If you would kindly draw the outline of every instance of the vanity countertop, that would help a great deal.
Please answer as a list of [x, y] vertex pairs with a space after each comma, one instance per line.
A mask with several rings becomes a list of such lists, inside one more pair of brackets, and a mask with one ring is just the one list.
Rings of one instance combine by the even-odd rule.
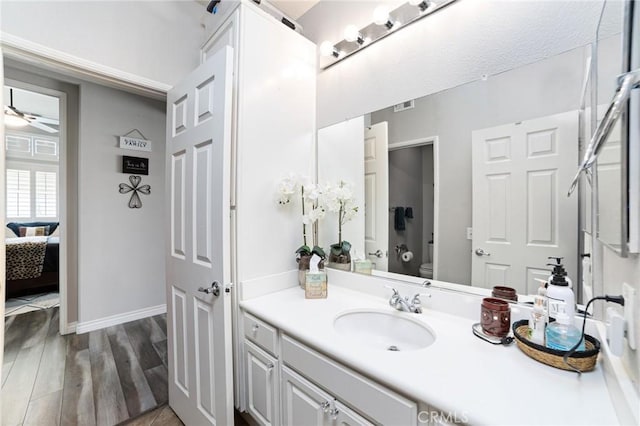
[[[296, 287], [241, 302], [242, 308], [285, 332], [289, 335], [384, 385], [414, 400], [424, 402], [446, 413], [451, 412], [470, 424], [611, 425], [618, 422], [607, 388], [601, 366], [581, 376], [547, 366], [529, 358], [517, 348], [515, 343], [509, 346], [494, 346], [480, 340], [471, 333], [472, 320], [428, 309], [421, 314], [399, 312], [389, 307], [387, 300], [337, 286], [330, 286], [328, 299], [305, 299], [303, 291]], [[354, 309], [383, 310], [424, 322], [435, 332], [436, 340], [431, 346], [416, 351], [376, 351], [359, 345], [334, 330], [333, 321], [339, 313]]]

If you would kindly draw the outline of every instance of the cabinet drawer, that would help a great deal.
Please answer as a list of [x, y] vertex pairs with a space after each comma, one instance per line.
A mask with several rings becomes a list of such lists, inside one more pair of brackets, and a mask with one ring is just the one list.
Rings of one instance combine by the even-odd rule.
[[328, 390], [333, 396], [349, 405], [357, 411], [369, 417], [377, 423], [385, 425], [417, 425], [417, 404], [350, 370], [287, 336], [283, 336], [281, 344], [281, 361], [286, 364], [320, 386]]
[[267, 351], [272, 355], [275, 355], [276, 351], [277, 330], [271, 326], [260, 320], [245, 312], [243, 316], [244, 332], [245, 337]]

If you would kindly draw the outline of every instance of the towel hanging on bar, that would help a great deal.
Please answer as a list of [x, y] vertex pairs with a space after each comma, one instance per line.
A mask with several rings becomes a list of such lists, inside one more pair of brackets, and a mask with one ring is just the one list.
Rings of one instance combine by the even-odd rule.
[[394, 212], [394, 229], [397, 231], [403, 231], [406, 229], [405, 224], [405, 211], [404, 207], [395, 207]]

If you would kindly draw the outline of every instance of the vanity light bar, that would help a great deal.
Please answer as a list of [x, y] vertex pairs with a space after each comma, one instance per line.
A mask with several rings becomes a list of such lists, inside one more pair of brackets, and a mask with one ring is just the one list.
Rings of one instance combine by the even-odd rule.
[[329, 41], [322, 42], [320, 50], [320, 69], [326, 69], [392, 33], [413, 23], [456, 1], [457, 0], [411, 0], [388, 12], [379, 6], [373, 13], [374, 22], [358, 30], [354, 25], [349, 25], [345, 30], [344, 39], [334, 44]]

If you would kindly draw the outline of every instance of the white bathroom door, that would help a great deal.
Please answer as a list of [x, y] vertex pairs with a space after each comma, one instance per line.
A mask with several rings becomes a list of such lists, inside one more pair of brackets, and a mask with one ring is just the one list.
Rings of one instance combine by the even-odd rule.
[[388, 271], [388, 249], [389, 205], [388, 180], [388, 122], [381, 122], [369, 127], [365, 128], [364, 154], [365, 168], [365, 249], [367, 256], [373, 263], [376, 270]]
[[577, 277], [578, 205], [577, 196], [567, 197], [566, 193], [578, 163], [578, 111], [572, 111], [542, 118], [475, 131], [472, 136], [473, 195], [472, 210], [473, 229], [472, 260], [472, 285], [487, 288], [499, 285], [515, 288], [518, 293], [534, 294], [539, 284], [535, 278], [547, 279], [549, 275], [548, 256], [564, 257], [564, 262], [570, 277]]
[[233, 390], [232, 367], [229, 226], [230, 214], [230, 155], [231, 133], [232, 48], [227, 47], [213, 56], [167, 93], [167, 139], [166, 148], [168, 240], [167, 269], [167, 316], [169, 376], [169, 404], [186, 425], [233, 425]]

